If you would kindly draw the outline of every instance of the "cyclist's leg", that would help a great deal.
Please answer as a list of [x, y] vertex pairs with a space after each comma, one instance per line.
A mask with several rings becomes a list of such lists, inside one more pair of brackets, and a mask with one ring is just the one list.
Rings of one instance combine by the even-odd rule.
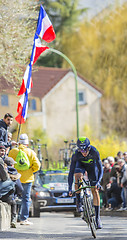
[[[100, 197], [99, 192], [97, 188], [92, 188], [94, 189], [90, 189], [92, 190], [93, 198], [93, 203], [95, 210], [96, 224], [98, 229], [101, 229], [102, 227], [102, 226], [100, 218]], [[93, 169], [90, 170], [92, 171], [88, 171], [88, 177], [91, 183], [92, 182], [96, 182], [98, 180], [97, 177], [95, 170], [95, 168]], [[92, 185], [94, 185], [93, 183]]]
[[92, 190], [93, 198], [93, 205], [96, 206], [100, 206], [100, 197], [99, 192], [97, 188], [92, 188], [94, 189], [90, 189]]
[[[76, 168], [75, 169], [75, 175], [74, 173], [75, 179], [75, 190], [79, 189], [78, 188], [78, 180], [83, 178], [83, 173], [86, 171], [84, 170], [77, 164]], [[80, 192], [79, 190], [76, 194], [76, 202], [77, 210], [78, 212], [82, 212], [83, 211], [81, 199]]]
[[93, 204], [95, 209], [96, 223], [98, 229], [101, 229], [102, 227], [101, 221], [100, 218], [100, 198], [98, 189], [94, 188], [96, 189], [92, 189], [93, 199]]

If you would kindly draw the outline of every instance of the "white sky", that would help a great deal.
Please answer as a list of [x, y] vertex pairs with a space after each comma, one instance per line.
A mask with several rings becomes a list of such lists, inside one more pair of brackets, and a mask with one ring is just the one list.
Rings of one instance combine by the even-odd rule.
[[127, 2], [127, 0], [80, 0], [79, 3], [80, 1], [80, 5], [78, 6], [87, 7], [90, 9], [87, 12], [87, 14], [88, 18], [92, 18], [91, 17], [96, 15], [97, 14], [103, 9], [108, 6], [109, 6], [113, 7], [115, 3], [116, 4], [122, 5], [125, 2]]

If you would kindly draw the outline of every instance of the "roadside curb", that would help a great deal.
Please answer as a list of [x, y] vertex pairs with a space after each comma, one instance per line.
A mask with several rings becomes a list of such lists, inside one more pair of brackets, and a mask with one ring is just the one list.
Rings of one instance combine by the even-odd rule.
[[4, 202], [0, 202], [0, 231], [4, 231], [9, 229], [10, 228], [11, 214], [11, 206]]
[[117, 217], [115, 216], [122, 217], [127, 217], [127, 210], [122, 211], [110, 210], [112, 211], [106, 210], [108, 211], [104, 210], [101, 210], [101, 216], [113, 216]]

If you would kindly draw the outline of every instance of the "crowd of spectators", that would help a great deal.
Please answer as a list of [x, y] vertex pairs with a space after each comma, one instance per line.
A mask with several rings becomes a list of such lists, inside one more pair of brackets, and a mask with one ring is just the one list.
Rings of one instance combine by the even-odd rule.
[[105, 210], [112, 210], [123, 211], [127, 210], [127, 152], [121, 153], [123, 152], [119, 151], [116, 157], [110, 156], [105, 159], [102, 160], [103, 164], [103, 177], [101, 183], [101, 184], [103, 188], [102, 193], [102, 197], [103, 201], [102, 205]]
[[[28, 219], [29, 216], [30, 196], [32, 184], [34, 177], [33, 173], [38, 171], [40, 168], [40, 163], [34, 151], [28, 147], [29, 142], [27, 134], [21, 134], [19, 138], [19, 142], [18, 143], [12, 140], [12, 134], [8, 131], [13, 121], [13, 117], [11, 113], [6, 113], [3, 119], [0, 119], [0, 201], [8, 203], [11, 207], [11, 220], [10, 227], [15, 228], [18, 220], [21, 225], [30, 225], [32, 224]], [[23, 152], [27, 160], [28, 158], [29, 165], [27, 169], [20, 169], [16, 168], [17, 164], [17, 157], [19, 152]], [[21, 154], [21, 166], [23, 163], [24, 158]], [[19, 201], [20, 203], [20, 208], [19, 205]]]

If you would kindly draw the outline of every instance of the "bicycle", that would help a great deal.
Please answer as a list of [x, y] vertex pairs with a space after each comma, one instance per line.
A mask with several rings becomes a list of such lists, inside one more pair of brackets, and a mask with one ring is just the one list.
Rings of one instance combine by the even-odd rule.
[[[47, 148], [47, 144], [42, 144], [40, 143], [40, 139], [35, 140], [37, 141], [30, 140], [30, 142], [32, 150], [36, 151], [37, 155], [38, 158], [41, 164], [40, 170], [42, 170], [42, 161], [46, 160], [45, 161], [44, 164], [46, 169], [50, 168], [49, 167], [48, 152]], [[42, 147], [44, 148], [45, 152], [45, 158], [43, 157], [42, 152]]]
[[72, 139], [70, 143], [66, 140], [64, 141], [65, 145], [65, 148], [63, 148], [59, 149], [59, 164], [61, 167], [61, 163], [62, 161], [63, 165], [62, 167], [69, 168], [70, 163], [71, 159], [71, 157], [76, 148], [76, 143], [72, 142], [74, 141]]
[[96, 238], [96, 226], [95, 215], [92, 202], [91, 195], [90, 196], [87, 192], [87, 188], [88, 189], [94, 188], [94, 186], [91, 186], [89, 181], [87, 181], [83, 178], [82, 180], [79, 180], [79, 188], [73, 193], [79, 192], [77, 191], [83, 190], [83, 214], [82, 219], [88, 224], [88, 228], [90, 225], [91, 232], [93, 237]]
[[65, 148], [63, 148], [59, 149], [59, 164], [60, 166], [62, 161], [63, 163], [63, 167], [67, 168], [66, 167], [68, 168], [69, 167], [70, 159], [70, 148], [67, 147], [68, 141], [66, 140], [64, 141], [65, 145]]

